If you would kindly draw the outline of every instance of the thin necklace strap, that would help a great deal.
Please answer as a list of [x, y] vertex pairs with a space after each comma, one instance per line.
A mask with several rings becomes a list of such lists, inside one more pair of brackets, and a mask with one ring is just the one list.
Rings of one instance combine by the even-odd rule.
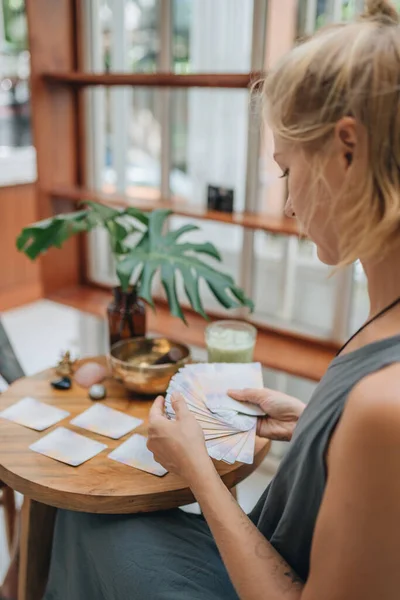
[[400, 297], [399, 297], [379, 312], [358, 329], [344, 344], [338, 351], [335, 356], [339, 356], [342, 352], [355, 337], [369, 325], [374, 321], [389, 311], [393, 308], [400, 303]]

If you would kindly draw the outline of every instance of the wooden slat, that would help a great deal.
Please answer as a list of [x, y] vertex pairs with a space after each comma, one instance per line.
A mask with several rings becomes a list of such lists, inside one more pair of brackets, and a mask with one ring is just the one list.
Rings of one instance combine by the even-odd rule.
[[44, 72], [43, 77], [44, 81], [48, 83], [53, 83], [76, 86], [124, 86], [163, 87], [186, 88], [198, 87], [213, 88], [221, 88], [242, 89], [248, 87], [262, 78], [262, 73], [220, 73], [186, 74], [180, 75], [172, 73], [91, 73], [72, 71]]
[[191, 205], [184, 199], [166, 200], [160, 200], [136, 198], [118, 194], [108, 194], [78, 187], [61, 187], [52, 188], [51, 193], [54, 198], [73, 200], [77, 202], [84, 200], [94, 201], [123, 208], [133, 206], [145, 211], [149, 211], [159, 208], [171, 209], [175, 214], [196, 219], [216, 221], [255, 230], [260, 230], [271, 233], [286, 235], [300, 235], [296, 220], [285, 217], [278, 217], [266, 214], [246, 213], [226, 213], [215, 211], [211, 211], [206, 208]]
[[[255, 353], [255, 360], [261, 362], [264, 366], [297, 376], [316, 381], [322, 377], [338, 348], [337, 344], [310, 338], [286, 331], [277, 330], [270, 327], [258, 326], [258, 335]], [[148, 310], [148, 331], [154, 331], [172, 338], [179, 342], [201, 347], [205, 347], [204, 332], [207, 323], [200, 316], [189, 310], [184, 310], [188, 326], [176, 318], [171, 316], [167, 306], [162, 303], [157, 303], [157, 313]], [[105, 317], [107, 306], [111, 298], [111, 291], [89, 286], [79, 286], [61, 290], [47, 297], [51, 300], [87, 312], [101, 318]]]
[[[50, 87], [43, 82], [42, 73], [58, 70], [67, 71], [76, 69], [76, 39], [77, 31], [73, 3], [69, 0], [35, 0], [26, 3], [28, 25], [29, 45], [31, 52], [31, 76], [30, 80], [31, 94], [33, 138], [37, 154], [37, 165], [39, 185], [37, 189], [37, 218], [42, 219], [52, 216], [55, 207], [50, 196], [46, 191], [55, 185], [76, 185], [78, 181], [77, 147], [79, 142], [77, 138], [77, 90], [66, 87]], [[79, 255], [79, 238], [74, 238], [67, 241], [61, 251], [51, 250], [40, 259], [41, 278], [45, 291], [49, 293], [67, 285], [74, 285], [80, 281], [79, 266], [81, 262]], [[71, 210], [71, 202], [64, 202], [63, 210]]]

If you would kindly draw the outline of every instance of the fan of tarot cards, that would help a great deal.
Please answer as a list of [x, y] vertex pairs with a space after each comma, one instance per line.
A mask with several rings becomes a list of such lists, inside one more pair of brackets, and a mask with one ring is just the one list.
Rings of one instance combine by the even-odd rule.
[[227, 395], [227, 389], [236, 389], [249, 388], [258, 389], [263, 387], [261, 363], [234, 364], [216, 363], [188, 364], [183, 368], [172, 378], [166, 394], [165, 409], [168, 418], [175, 419], [175, 414], [171, 402], [172, 394], [178, 393], [182, 394], [190, 410], [195, 416], [202, 427], [209, 455], [216, 460], [223, 460], [231, 465], [236, 461], [249, 464], [253, 463], [256, 432], [257, 417], [266, 414], [259, 406], [234, 400]]

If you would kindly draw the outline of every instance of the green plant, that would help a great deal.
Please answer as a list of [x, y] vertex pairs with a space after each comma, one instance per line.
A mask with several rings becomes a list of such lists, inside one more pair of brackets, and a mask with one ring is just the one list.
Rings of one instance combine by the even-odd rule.
[[116, 273], [123, 290], [127, 291], [131, 283], [135, 284], [139, 296], [153, 307], [152, 284], [156, 272], [160, 271], [161, 281], [166, 293], [171, 312], [175, 316], [185, 320], [177, 292], [177, 277], [181, 276], [186, 294], [193, 309], [207, 319], [200, 296], [199, 286], [200, 280], [204, 280], [215, 297], [221, 305], [228, 309], [243, 306], [253, 309], [253, 303], [235, 283], [231, 277], [202, 260], [201, 254], [221, 262], [220, 254], [212, 243], [195, 243], [179, 240], [183, 235], [199, 229], [196, 225], [189, 224], [172, 231], [165, 231], [166, 220], [172, 211], [160, 209], [147, 214], [133, 207], [120, 210], [94, 202], [84, 202], [87, 208], [70, 214], [61, 214], [29, 226], [23, 229], [17, 240], [17, 248], [33, 260], [52, 247], [60, 248], [65, 241], [75, 234], [89, 231], [98, 226], [104, 227], [108, 231], [111, 249], [116, 263]]

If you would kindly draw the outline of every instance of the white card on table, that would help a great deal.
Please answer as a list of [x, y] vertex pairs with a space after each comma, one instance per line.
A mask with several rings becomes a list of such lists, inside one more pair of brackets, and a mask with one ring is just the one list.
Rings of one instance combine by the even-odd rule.
[[143, 423], [143, 420], [134, 417], [117, 410], [111, 408], [103, 404], [95, 404], [72, 420], [71, 424], [95, 433], [115, 439], [119, 439]]
[[77, 466], [92, 458], [108, 446], [98, 442], [69, 430], [63, 427], [59, 427], [43, 437], [29, 447], [31, 450], [72, 466]]
[[26, 397], [0, 412], [0, 417], [4, 418], [13, 422], [38, 431], [42, 431], [57, 423], [67, 417], [70, 413], [66, 411], [39, 401], [31, 397]]
[[166, 474], [167, 470], [154, 460], [154, 457], [152, 453], [147, 447], [147, 438], [139, 434], [134, 434], [107, 456], [110, 458], [124, 464], [147, 472], [158, 476], [162, 476]]

